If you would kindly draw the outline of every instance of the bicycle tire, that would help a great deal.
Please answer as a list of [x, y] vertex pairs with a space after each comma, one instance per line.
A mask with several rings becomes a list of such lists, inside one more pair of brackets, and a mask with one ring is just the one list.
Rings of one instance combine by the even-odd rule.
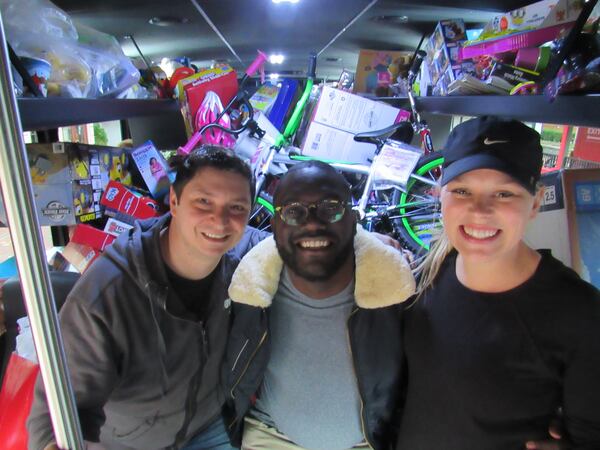
[[[418, 258], [427, 253], [442, 229], [441, 210], [438, 195], [431, 191], [431, 186], [415, 178], [411, 178], [407, 186], [406, 192], [395, 190], [392, 199], [393, 204], [398, 206], [398, 216], [392, 217], [396, 231], [406, 248], [412, 252]], [[444, 157], [438, 153], [433, 153], [420, 158], [413, 172], [418, 175], [435, 181], [434, 169], [442, 167]]]
[[249, 225], [262, 231], [272, 232], [271, 227], [271, 219], [274, 214], [274, 209], [272, 197], [266, 193], [262, 192], [257, 198], [249, 217], [248, 225]]

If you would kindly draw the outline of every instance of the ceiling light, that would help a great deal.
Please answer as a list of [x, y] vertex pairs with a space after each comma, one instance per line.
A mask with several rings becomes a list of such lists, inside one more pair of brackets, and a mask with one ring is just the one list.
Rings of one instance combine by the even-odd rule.
[[269, 74], [269, 79], [272, 81], [278, 80], [279, 78], [279, 74], [277, 73], [273, 73]]
[[408, 22], [409, 20], [408, 16], [404, 15], [381, 15], [379, 16], [375, 16], [371, 18], [371, 20], [379, 23], [394, 24], [403, 24]]
[[184, 17], [166, 16], [161, 17], [155, 17], [151, 18], [148, 22], [153, 25], [158, 26], [165, 27], [179, 25], [184, 24], [189, 22], [189, 19]]
[[298, 0], [272, 0], [272, 2], [277, 4], [278, 3], [297, 3], [300, 1]]
[[284, 55], [280, 54], [273, 54], [269, 56], [269, 59], [270, 63], [275, 64], [282, 64], [285, 58]]

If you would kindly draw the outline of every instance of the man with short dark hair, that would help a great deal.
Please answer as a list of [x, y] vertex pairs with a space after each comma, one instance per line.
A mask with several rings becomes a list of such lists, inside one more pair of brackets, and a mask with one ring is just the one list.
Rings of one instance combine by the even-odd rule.
[[227, 420], [233, 443], [245, 449], [296, 450], [385, 449], [394, 442], [394, 415], [399, 404], [402, 353], [400, 317], [400, 303], [413, 293], [415, 285], [411, 271], [402, 254], [358, 227], [350, 203], [350, 191], [343, 177], [327, 164], [312, 161], [297, 165], [286, 174], [277, 187], [274, 198], [276, 212], [272, 222], [274, 239], [265, 239], [243, 259], [235, 273], [229, 291], [232, 302], [232, 325], [223, 372], [227, 393]]
[[[189, 155], [177, 169], [177, 177], [169, 193], [170, 213], [157, 219], [137, 223], [133, 230], [117, 239], [81, 278], [69, 296], [60, 313], [62, 333], [84, 439], [89, 442], [100, 442], [100, 448], [149, 450], [166, 448], [203, 449], [231, 449], [221, 416], [224, 394], [219, 387], [219, 373], [229, 328], [229, 311], [224, 307], [230, 278], [241, 257], [266, 235], [246, 227], [254, 191], [253, 177], [248, 166], [227, 149], [206, 145]], [[30, 449], [56, 449], [41, 378], [37, 383], [36, 398], [28, 423]]]

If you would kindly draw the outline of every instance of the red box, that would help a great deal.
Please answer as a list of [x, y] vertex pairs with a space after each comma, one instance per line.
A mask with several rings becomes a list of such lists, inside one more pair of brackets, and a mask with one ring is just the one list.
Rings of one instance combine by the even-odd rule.
[[74, 233], [71, 238], [72, 242], [89, 246], [96, 250], [102, 251], [117, 238], [115, 236], [93, 227], [89, 225], [80, 224], [75, 227]]
[[99, 257], [101, 252], [87, 245], [77, 243], [70, 241], [65, 247], [62, 253], [63, 257], [72, 265], [76, 268], [78, 272], [83, 273], [91, 264], [95, 259]]
[[230, 66], [226, 66], [204, 70], [178, 82], [177, 89], [188, 135], [191, 136], [195, 130], [195, 116], [207, 92], [212, 91], [218, 95], [224, 107], [237, 93], [238, 85], [236, 72]]
[[143, 219], [160, 216], [158, 203], [149, 197], [137, 196], [126, 188], [123, 184], [115, 181], [110, 181], [106, 187], [100, 201], [101, 205], [106, 207], [105, 214], [127, 223], [132, 223], [137, 219]]

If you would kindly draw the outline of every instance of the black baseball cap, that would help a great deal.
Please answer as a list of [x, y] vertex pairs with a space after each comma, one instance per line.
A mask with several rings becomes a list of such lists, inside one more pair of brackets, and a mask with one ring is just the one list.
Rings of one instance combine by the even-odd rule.
[[441, 183], [443, 185], [462, 174], [473, 170], [487, 168], [501, 171], [509, 175], [525, 187], [530, 193], [535, 194], [536, 190], [536, 185], [539, 180], [542, 166], [542, 150], [539, 133], [519, 121], [502, 119], [490, 116], [483, 116], [462, 123], [453, 129], [442, 152], [444, 160]]

